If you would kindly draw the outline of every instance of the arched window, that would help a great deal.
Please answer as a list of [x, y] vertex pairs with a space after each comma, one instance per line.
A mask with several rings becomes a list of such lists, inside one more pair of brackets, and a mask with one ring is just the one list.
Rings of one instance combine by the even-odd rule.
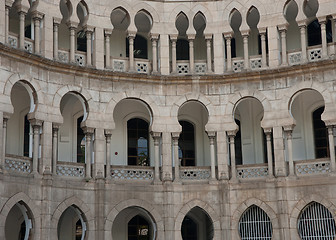
[[316, 202], [312, 202], [303, 209], [299, 217], [298, 222], [298, 229], [299, 235], [302, 240], [318, 240], [322, 239], [331, 240], [335, 239], [336, 233], [336, 229], [335, 222], [330, 211], [322, 205]]
[[315, 148], [315, 157], [318, 158], [322, 158], [329, 157], [329, 145], [328, 138], [327, 129], [324, 122], [321, 119], [321, 115], [324, 111], [324, 107], [320, 107], [314, 111], [312, 117], [313, 117], [313, 121]]
[[177, 39], [176, 46], [176, 56], [177, 60], [189, 60], [189, 41], [185, 39]]
[[[148, 59], [148, 52], [147, 39], [137, 34], [134, 40], [134, 58], [147, 59]], [[126, 57], [129, 57], [129, 41], [127, 37], [126, 42]]]
[[185, 240], [197, 240], [198, 238], [198, 232], [197, 225], [193, 219], [187, 216], [183, 219], [181, 230], [182, 235], [182, 239]]
[[181, 161], [181, 166], [195, 166], [195, 135], [194, 126], [190, 122], [184, 121], [179, 121], [179, 122], [182, 127], [182, 131], [179, 138], [179, 144], [178, 142], [179, 148], [179, 158]]
[[247, 209], [243, 214], [239, 222], [239, 234], [242, 240], [251, 240], [255, 239], [262, 240], [271, 240], [272, 238], [272, 224], [269, 217], [268, 216], [261, 208], [255, 205], [253, 205]]
[[128, 165], [150, 166], [149, 153], [149, 130], [148, 132], [149, 125], [147, 122], [141, 119], [138, 118], [134, 118], [127, 121], [128, 146]]
[[137, 215], [131, 219], [128, 224], [128, 240], [149, 240], [151, 231], [149, 223], [147, 222], [145, 218], [144, 218], [139, 215]]
[[80, 163], [85, 163], [85, 135], [80, 125], [83, 119], [83, 116], [82, 116], [77, 119], [77, 162]]

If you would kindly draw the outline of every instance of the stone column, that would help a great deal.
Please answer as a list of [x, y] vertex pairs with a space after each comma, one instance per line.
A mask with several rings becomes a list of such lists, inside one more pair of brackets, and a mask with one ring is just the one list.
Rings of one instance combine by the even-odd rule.
[[135, 66], [134, 59], [134, 41], [136, 34], [135, 32], [128, 32], [128, 36], [127, 36], [129, 40], [129, 72], [134, 72], [135, 70], [134, 64]]
[[88, 66], [92, 66], [92, 35], [94, 30], [93, 27], [87, 26], [86, 25], [85, 29], [87, 41], [87, 45], [86, 60], [86, 65]]
[[160, 144], [161, 132], [151, 132], [151, 134], [154, 140], [154, 175], [154, 181], [156, 182], [160, 182]]
[[151, 37], [152, 47], [152, 74], [156, 74], [158, 73], [158, 69], [157, 52], [157, 46], [159, 35], [157, 34], [151, 34], [150, 37]]
[[267, 67], [267, 58], [266, 54], [267, 56], [266, 49], [266, 28], [260, 28], [259, 31], [260, 36], [261, 40], [261, 44], [262, 60], [262, 67], [265, 68]]
[[19, 47], [20, 49], [24, 49], [25, 32], [25, 18], [27, 11], [22, 8], [24, 7], [20, 7], [18, 10], [20, 25], [18, 26], [20, 26], [19, 41]]
[[172, 54], [171, 52], [172, 60], [172, 73], [175, 74], [177, 73], [177, 64], [176, 53], [176, 49], [177, 35], [170, 35], [170, 37], [172, 45]]
[[188, 35], [189, 45], [189, 73], [194, 73], [195, 69], [194, 58], [194, 42], [195, 36], [194, 34], [190, 34]]
[[52, 127], [52, 161], [52, 171], [53, 175], [57, 175], [57, 170], [58, 152], [58, 137], [59, 125], [57, 124], [53, 124]]
[[301, 40], [301, 52], [302, 62], [306, 62], [308, 61], [307, 58], [307, 48], [306, 31], [306, 23], [304, 22], [300, 22], [302, 23], [299, 23], [300, 32]]
[[207, 50], [207, 71], [208, 73], [212, 73], [212, 53], [211, 44], [212, 38], [212, 34], [207, 34], [205, 35]]
[[60, 23], [60, 21], [56, 19], [54, 19], [53, 22], [53, 57], [56, 61], [58, 58], [58, 31]]
[[228, 166], [229, 166], [228, 162], [229, 158], [228, 153], [228, 146], [227, 135], [225, 131], [217, 131], [217, 137], [216, 135], [217, 141], [217, 155], [218, 175], [218, 179], [221, 180], [228, 180], [229, 178], [229, 170]]
[[334, 136], [333, 131], [334, 127], [333, 125], [329, 125], [328, 127], [327, 125], [328, 131], [329, 146], [330, 162], [332, 172], [335, 172], [336, 168], [335, 155], [335, 151]]
[[216, 175], [215, 154], [215, 144], [216, 132], [207, 132], [209, 138], [210, 148], [210, 152], [211, 170], [211, 180], [216, 180]]
[[287, 151], [288, 155], [289, 169], [289, 176], [295, 176], [295, 171], [293, 157], [293, 152], [292, 147], [293, 149], [292, 140], [292, 135], [293, 127], [295, 127], [291, 125], [289, 126], [284, 126], [284, 130], [286, 134], [287, 142]]
[[105, 130], [106, 144], [106, 169], [105, 178], [111, 179], [111, 141], [112, 131], [110, 130]]
[[105, 68], [110, 68], [112, 67], [111, 64], [110, 46], [110, 42], [112, 33], [112, 30], [108, 29], [106, 29], [104, 30], [105, 34]]
[[43, 14], [39, 12], [35, 11], [34, 13], [33, 11], [32, 17], [34, 21], [34, 53], [36, 54], [40, 54], [40, 24], [43, 17]]
[[335, 47], [336, 41], [336, 13], [334, 16], [333, 14], [331, 21], [332, 42], [330, 55], [336, 55], [336, 45]]
[[32, 173], [34, 174], [38, 174], [39, 158], [39, 147], [40, 133], [40, 129], [42, 125], [42, 121], [40, 120], [35, 119], [31, 119], [30, 122], [33, 128], [33, 166]]
[[224, 35], [226, 42], [226, 46], [227, 62], [227, 72], [232, 71], [232, 64], [231, 47], [231, 40], [233, 35], [231, 31], [230, 33], [225, 33]]
[[250, 68], [249, 59], [248, 43], [249, 31], [250, 30], [245, 30], [247, 31], [242, 31], [241, 33], [243, 38], [244, 50], [244, 69], [248, 69]]
[[322, 58], [324, 59], [328, 58], [328, 51], [327, 44], [326, 27], [326, 17], [325, 17], [318, 19], [320, 24], [321, 30], [322, 49]]
[[235, 130], [233, 131], [231, 131], [227, 132], [227, 133], [229, 137], [230, 148], [230, 152], [231, 170], [231, 179], [235, 180], [236, 179], [237, 179], [236, 163], [235, 160], [235, 136], [237, 131]]
[[286, 39], [287, 25], [280, 25], [282, 26], [278, 26], [279, 31], [281, 36], [281, 48], [282, 62], [281, 66], [286, 66], [288, 65], [287, 58], [287, 48]]
[[70, 34], [70, 51], [69, 62], [74, 63], [75, 61], [76, 39], [76, 30], [78, 25], [76, 23], [72, 22], [68, 22], [67, 24], [69, 28]]
[[179, 182], [180, 180], [180, 163], [178, 149], [178, 143], [180, 132], [173, 132], [172, 135], [173, 142], [173, 146], [174, 168], [175, 177], [174, 182]]
[[8, 44], [9, 30], [9, 17], [10, 5], [9, 7], [6, 3], [5, 10], [5, 43]]
[[92, 154], [92, 146], [91, 141], [92, 143], [92, 138], [94, 131], [94, 129], [89, 127], [83, 127], [83, 130], [85, 134], [86, 143], [85, 148], [85, 156], [86, 170], [85, 175], [86, 179], [90, 179], [91, 177], [91, 172]]
[[272, 133], [272, 128], [265, 128], [264, 131], [266, 135], [267, 149], [267, 156], [268, 170], [268, 174], [271, 179], [274, 175], [273, 174], [273, 162], [272, 145], [271, 141]]
[[0, 169], [1, 171], [1, 167], [3, 171], [5, 168], [5, 164], [6, 152], [6, 148], [7, 132], [7, 126], [8, 118], [3, 118], [3, 131], [2, 146], [3, 144], [2, 149], [2, 156], [0, 165]]
[[171, 133], [166, 132], [162, 132], [162, 181], [165, 182], [171, 182], [172, 180], [172, 151], [171, 153], [172, 148], [172, 144]]

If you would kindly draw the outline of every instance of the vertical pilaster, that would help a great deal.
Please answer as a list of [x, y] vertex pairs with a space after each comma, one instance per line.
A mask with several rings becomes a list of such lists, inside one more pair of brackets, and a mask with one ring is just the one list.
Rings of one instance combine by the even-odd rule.
[[218, 179], [221, 180], [228, 180], [229, 178], [229, 166], [228, 162], [229, 158], [228, 153], [228, 146], [227, 135], [225, 131], [217, 131], [217, 151]]
[[306, 62], [308, 61], [307, 58], [307, 42], [306, 37], [307, 39], [306, 32], [306, 24], [305, 22], [301, 22], [297, 24], [299, 24], [300, 31], [301, 43], [301, 52], [302, 62]]
[[6, 3], [5, 8], [5, 43], [8, 44], [9, 30], [9, 15], [10, 5], [9, 7]]
[[195, 36], [194, 34], [190, 34], [188, 35], [189, 45], [189, 67], [190, 67], [189, 71], [190, 73], [194, 73], [195, 69], [194, 58], [194, 42]]
[[32, 172], [34, 175], [40, 173], [38, 172], [39, 162], [39, 147], [40, 133], [40, 129], [42, 125], [42, 121], [37, 119], [31, 119], [30, 122], [32, 126], [33, 130], [33, 167]]
[[231, 179], [235, 180], [236, 179], [237, 179], [236, 163], [235, 158], [235, 136], [237, 131], [230, 131], [227, 133], [229, 137], [230, 148], [230, 152], [231, 170]]
[[68, 22], [68, 25], [70, 33], [70, 54], [69, 61], [72, 63], [76, 62], [75, 61], [75, 56], [76, 40], [76, 31], [78, 24], [77, 24], [73, 22]]
[[36, 54], [40, 54], [41, 51], [40, 46], [40, 27], [43, 16], [43, 14], [39, 12], [35, 11], [34, 13], [33, 11], [32, 17], [34, 21], [34, 53]]
[[88, 66], [92, 66], [92, 35], [94, 30], [93, 27], [87, 26], [85, 28], [86, 37], [87, 41], [87, 45], [86, 60], [86, 65]]
[[56, 61], [58, 58], [58, 50], [59, 46], [58, 45], [58, 31], [60, 23], [61, 22], [57, 19], [53, 19], [53, 57]]
[[227, 63], [227, 72], [233, 71], [232, 70], [232, 63], [231, 46], [231, 40], [233, 35], [231, 31], [230, 33], [225, 33], [224, 35], [226, 42], [226, 47]]
[[85, 148], [85, 156], [86, 170], [85, 175], [86, 179], [90, 179], [92, 177], [91, 172], [92, 154], [92, 138], [94, 131], [94, 129], [89, 127], [83, 127], [83, 129], [85, 136], [86, 141]]
[[25, 32], [25, 18], [27, 11], [21, 7], [21, 8], [18, 9], [20, 29], [19, 36], [19, 47], [20, 49], [24, 49]]
[[267, 61], [266, 44], [266, 28], [260, 28], [259, 31], [260, 36], [261, 40], [261, 44], [262, 60], [262, 67], [265, 68], [267, 67]]
[[283, 129], [281, 126], [276, 126], [274, 127], [273, 128], [273, 136], [274, 152], [275, 160], [274, 158], [275, 172], [275, 176], [280, 177], [286, 176], [287, 175], [286, 170], [286, 166], [285, 157], [284, 152], [285, 154], [284, 134]]
[[250, 30], [245, 30], [247, 31], [242, 31], [241, 33], [243, 38], [244, 50], [244, 69], [246, 69], [246, 70], [250, 68], [249, 59], [248, 43], [249, 31]]
[[329, 146], [330, 162], [332, 172], [335, 172], [336, 168], [335, 155], [335, 149], [334, 136], [333, 131], [334, 127], [333, 125], [329, 125], [328, 127], [327, 125], [328, 131]]
[[288, 64], [287, 59], [287, 38], [286, 40], [287, 27], [289, 26], [285, 25], [280, 25], [282, 26], [278, 26], [279, 31], [281, 36], [281, 48], [282, 64], [280, 65], [285, 66], [289, 65]]
[[169, 35], [165, 34], [160, 34], [159, 51], [159, 67], [161, 75], [169, 75], [170, 73], [170, 67], [169, 50], [170, 52], [169, 43]]
[[106, 144], [106, 169], [105, 178], [110, 179], [111, 177], [111, 141], [112, 131], [110, 130], [105, 130]]
[[0, 169], [4, 170], [5, 165], [6, 151], [7, 132], [7, 128], [8, 118], [3, 118], [3, 123], [2, 121], [3, 126], [2, 139], [2, 153], [0, 165]]
[[215, 154], [215, 146], [216, 132], [210, 131], [212, 132], [207, 132], [209, 138], [210, 148], [210, 153], [211, 171], [211, 180], [216, 180], [216, 168], [215, 161], [216, 163]]
[[214, 52], [213, 50], [214, 65], [213, 67], [215, 75], [216, 74], [222, 74], [224, 71], [224, 65], [225, 67], [224, 58], [225, 60], [224, 53], [224, 44], [223, 37], [222, 33], [214, 33], [213, 36], [213, 46]]
[[160, 34], [151, 34], [150, 37], [151, 37], [152, 47], [152, 74], [156, 74], [158, 73], [158, 69], [157, 54], [157, 46], [159, 35]]
[[212, 34], [209, 34], [205, 35], [207, 51], [207, 71], [208, 73], [212, 73], [212, 53], [211, 44], [212, 38]]
[[291, 126], [284, 126], [284, 130], [286, 134], [287, 142], [287, 151], [288, 155], [289, 169], [289, 176], [295, 176], [295, 171], [293, 157], [293, 150], [292, 139], [293, 125], [289, 125]]
[[266, 128], [268, 129], [264, 129], [265, 135], [266, 133], [266, 138], [267, 156], [268, 170], [268, 174], [271, 179], [274, 175], [273, 174], [273, 162], [272, 145], [271, 139], [272, 135], [272, 129], [270, 128]]
[[53, 175], [57, 175], [57, 170], [58, 152], [58, 139], [59, 125], [57, 124], [53, 124], [52, 127], [52, 132], [53, 130], [52, 137], [52, 173]]
[[179, 182], [180, 180], [180, 163], [178, 149], [178, 143], [180, 132], [174, 132], [172, 133], [173, 147], [173, 153], [174, 169], [175, 177], [174, 182]]
[[162, 181], [165, 182], [171, 182], [172, 180], [172, 166], [171, 149], [172, 144], [171, 133], [166, 132], [162, 132]]
[[109, 29], [105, 29], [104, 31], [105, 35], [105, 68], [111, 68], [111, 59], [110, 48], [110, 44], [112, 32], [113, 31]]
[[322, 58], [324, 59], [328, 58], [328, 51], [327, 44], [326, 27], [326, 17], [323, 17], [318, 19], [320, 24], [321, 30], [322, 49]]
[[129, 46], [129, 70], [130, 72], [134, 72], [135, 71], [134, 64], [135, 64], [134, 61], [134, 41], [136, 34], [135, 32], [128, 32]]
[[172, 53], [171, 51], [172, 60], [171, 63], [172, 61], [172, 71], [170, 71], [174, 74], [178, 73], [177, 72], [176, 67], [177, 67], [176, 50], [177, 35], [170, 35], [171, 44], [172, 50], [171, 49]]
[[154, 181], [156, 182], [160, 182], [160, 144], [161, 132], [151, 132], [151, 134], [154, 140], [154, 175]]

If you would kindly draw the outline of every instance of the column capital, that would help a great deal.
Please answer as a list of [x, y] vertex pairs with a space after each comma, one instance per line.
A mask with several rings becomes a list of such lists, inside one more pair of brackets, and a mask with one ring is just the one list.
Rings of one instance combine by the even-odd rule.
[[196, 35], [197, 34], [188, 34], [187, 37], [189, 41], [193, 41], [195, 39]]
[[41, 21], [44, 16], [44, 13], [42, 13], [36, 10], [35, 9], [32, 13], [32, 18], [35, 20], [40, 20]]
[[95, 128], [92, 127], [82, 126], [81, 127], [85, 135], [90, 135], [94, 133]]
[[94, 31], [94, 27], [89, 25], [84, 25], [86, 26], [83, 26], [84, 31], [87, 33], [91, 33], [91, 35]]
[[34, 118], [30, 119], [29, 120], [30, 124], [34, 127], [36, 126], [37, 127], [41, 127], [43, 123], [43, 120], [38, 119]]
[[320, 24], [324, 23], [325, 25], [327, 21], [327, 17], [325, 16], [321, 16], [317, 18], [317, 19]]
[[269, 127], [267, 128], [263, 128], [265, 134], [268, 135], [272, 133], [273, 128]]
[[61, 19], [59, 18], [54, 17], [53, 19], [53, 23], [54, 25], [58, 25], [58, 27], [61, 23]]
[[5, 5], [7, 8], [11, 8], [14, 3], [14, 0], [5, 0]]
[[208, 34], [204, 34], [205, 40], [212, 40], [213, 34], [209, 33]]
[[15, 6], [17, 10], [18, 14], [19, 13], [27, 14], [27, 13], [29, 9], [29, 8], [25, 6], [20, 3], [19, 4], [15, 4]]
[[173, 140], [178, 140], [180, 136], [180, 133], [182, 132], [173, 132], [171, 133]]
[[154, 140], [158, 140], [161, 136], [161, 132], [157, 132], [151, 131], [150, 133], [152, 136]]
[[134, 39], [136, 35], [136, 32], [134, 31], [127, 31], [127, 38], [131, 38]]
[[233, 34], [235, 33], [231, 32], [226, 32], [224, 33], [223, 34], [225, 39], [228, 40], [232, 39], [233, 38]]
[[68, 28], [72, 30], [73, 28], [73, 30], [76, 29], [77, 29], [78, 25], [78, 23], [71, 21], [69, 21], [65, 24], [69, 27]]
[[158, 41], [159, 37], [159, 34], [157, 33], [150, 33], [149, 36], [152, 42], [153, 41]]
[[216, 131], [206, 131], [209, 138], [210, 139], [214, 139], [216, 136]]
[[237, 132], [238, 132], [238, 129], [234, 129], [236, 130], [231, 130], [227, 131], [227, 135], [230, 137], [235, 137]]
[[258, 27], [259, 34], [262, 35], [266, 35], [267, 27], [260, 27], [259, 29]]
[[178, 35], [176, 34], [170, 34], [169, 36], [171, 41], [174, 42], [175, 41], [176, 43]]
[[104, 132], [105, 136], [108, 137], [106, 136], [111, 136], [113, 131], [112, 129], [105, 129]]
[[241, 34], [243, 37], [243, 38], [248, 37], [249, 37], [250, 30], [243, 30], [242, 29]]
[[334, 21], [336, 22], [336, 14], [332, 14], [331, 16]]
[[52, 123], [52, 129], [55, 130], [59, 130], [59, 128], [61, 124], [57, 123]]
[[324, 122], [327, 128], [328, 127], [332, 127], [336, 126], [336, 119], [334, 120], [324, 120]]
[[111, 36], [113, 31], [112, 29], [104, 29], [104, 32], [105, 36]]
[[287, 22], [286, 24], [278, 25], [278, 30], [281, 32], [286, 32], [288, 28], [289, 24]]
[[295, 126], [296, 125], [293, 124], [289, 125], [283, 126], [284, 131], [287, 133], [291, 133], [293, 130]]
[[302, 20], [297, 22], [300, 29], [302, 28], [306, 28], [307, 26], [306, 20]]

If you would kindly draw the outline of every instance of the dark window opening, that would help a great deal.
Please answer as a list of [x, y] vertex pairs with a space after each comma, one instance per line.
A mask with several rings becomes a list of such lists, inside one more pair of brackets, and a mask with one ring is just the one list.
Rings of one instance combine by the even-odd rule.
[[179, 147], [179, 158], [181, 162], [181, 166], [195, 166], [195, 135], [194, 126], [190, 122], [184, 121], [179, 121], [179, 122], [182, 127], [182, 131], [180, 135], [178, 143]]
[[32, 36], [31, 35], [32, 28], [31, 27], [33, 26], [29, 25], [24, 27], [26, 28], [25, 29], [24, 32], [25, 30], [24, 34], [26, 38], [30, 38], [30, 40]]
[[149, 130], [148, 132], [149, 125], [147, 122], [141, 119], [137, 118], [133, 118], [133, 119], [128, 120], [127, 124], [128, 144], [128, 165], [148, 166], [150, 165], [149, 152]]
[[142, 217], [138, 215], [137, 215], [130, 220], [128, 224], [128, 240], [147, 240], [151, 239], [151, 229], [149, 223]]
[[28, 157], [29, 157], [30, 141], [30, 123], [28, 119], [28, 115], [25, 115], [24, 120], [24, 152], [23, 156]]
[[233, 58], [237, 57], [236, 52], [236, 42], [235, 38], [231, 38], [231, 57]]
[[82, 116], [77, 119], [77, 163], [85, 163], [85, 135], [80, 125], [83, 119], [83, 116]]
[[82, 238], [83, 231], [82, 226], [82, 224], [80, 220], [79, 219], [76, 223], [75, 238], [77, 240], [81, 240]]
[[311, 22], [307, 27], [308, 42], [308, 46], [312, 46], [321, 44], [322, 43], [321, 36], [321, 28], [319, 23], [318, 20], [315, 20]]
[[324, 111], [324, 107], [319, 108], [313, 112], [313, 124], [314, 132], [315, 152], [315, 157], [318, 158], [322, 158], [329, 157], [329, 147], [328, 134], [327, 129], [324, 122], [321, 119], [321, 115]]
[[[259, 33], [258, 38], [258, 54], [261, 55], [262, 53], [262, 45], [261, 40], [261, 36]], [[266, 54], [268, 54], [268, 42], [267, 31], [265, 35]]]
[[177, 39], [176, 46], [176, 56], [177, 60], [189, 60], [189, 41], [185, 39]]
[[[134, 53], [134, 58], [147, 59], [148, 59], [148, 52], [147, 39], [137, 34], [134, 40], [134, 48], [133, 55]], [[130, 39], [126, 38], [126, 57], [129, 57], [129, 40]]]
[[23, 221], [20, 226], [20, 230], [18, 240], [23, 240], [25, 239], [26, 229], [26, 225], [25, 221]]
[[86, 33], [82, 30], [77, 33], [77, 50], [79, 51], [86, 52], [87, 50], [87, 42]]
[[332, 32], [332, 23], [330, 19], [328, 19], [326, 23], [326, 31], [327, 43], [331, 43], [333, 39]]
[[235, 161], [236, 165], [242, 165], [243, 163], [242, 150], [241, 133], [241, 124], [239, 120], [235, 119], [236, 124], [237, 124], [239, 129], [238, 130], [234, 139], [235, 147]]
[[181, 230], [182, 235], [182, 239], [185, 240], [197, 240], [198, 238], [197, 225], [192, 219], [187, 216], [183, 219]]

